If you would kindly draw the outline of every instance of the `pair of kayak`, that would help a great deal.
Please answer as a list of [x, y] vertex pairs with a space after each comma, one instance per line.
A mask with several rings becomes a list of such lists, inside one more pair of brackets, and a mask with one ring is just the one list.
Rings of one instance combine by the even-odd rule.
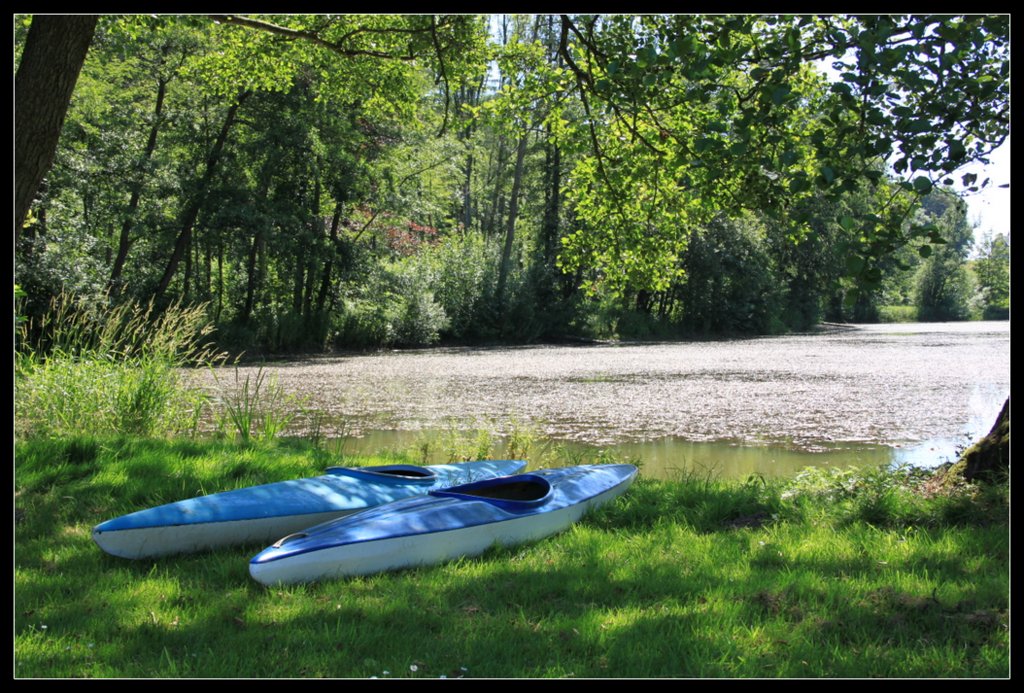
[[526, 462], [509, 460], [420, 467], [409, 465], [356, 468], [330, 468], [325, 475], [214, 494], [140, 511], [102, 523], [93, 529], [93, 539], [107, 553], [128, 558], [144, 558], [257, 541], [266, 542], [283, 537], [250, 560], [252, 578], [267, 585], [373, 573], [441, 562], [459, 557], [479, 555], [493, 545], [511, 545], [537, 540], [563, 530], [590, 510], [623, 494], [638, 473], [634, 465], [589, 465], [519, 474]]

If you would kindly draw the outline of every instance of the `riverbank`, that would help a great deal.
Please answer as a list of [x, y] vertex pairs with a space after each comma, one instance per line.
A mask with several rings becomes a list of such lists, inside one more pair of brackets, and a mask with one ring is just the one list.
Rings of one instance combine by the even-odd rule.
[[724, 482], [693, 475], [670, 482], [641, 478], [627, 494], [558, 537], [448, 565], [307, 586], [265, 589], [249, 577], [247, 562], [261, 546], [152, 561], [126, 561], [103, 554], [89, 538], [92, 525], [122, 513], [199, 494], [320, 473], [328, 464], [370, 464], [300, 440], [244, 445], [228, 441], [77, 438], [16, 443], [15, 548], [15, 676], [20, 677], [334, 677], [343, 678], [572, 677], [1008, 677], [1009, 536], [1006, 488], [962, 486], [943, 489], [925, 471], [876, 473], [814, 471], [790, 480]]

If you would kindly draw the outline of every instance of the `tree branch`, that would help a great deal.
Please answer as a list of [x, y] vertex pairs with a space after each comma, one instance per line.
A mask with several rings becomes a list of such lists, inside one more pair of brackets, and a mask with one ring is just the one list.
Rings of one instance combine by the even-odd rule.
[[450, 87], [445, 67], [442, 48], [437, 36], [437, 28], [436, 17], [431, 17], [430, 33], [437, 57], [440, 73], [440, 78], [444, 86], [445, 106], [443, 121], [437, 136], [440, 137], [445, 133], [448, 123], [450, 107]]
[[[346, 48], [340, 43], [329, 41], [321, 37], [315, 32], [292, 29], [261, 20], [235, 15], [216, 15], [212, 14], [206, 16], [215, 21], [237, 25], [264, 31], [285, 37], [290, 40], [305, 40], [340, 55], [348, 57], [372, 57], [384, 59], [407, 61], [415, 60], [416, 56], [411, 53], [402, 55], [378, 51]], [[375, 30], [382, 32], [386, 31], [401, 32], [408, 30], [397, 29], [391, 30]], [[358, 31], [371, 31], [370, 28]], [[356, 32], [351, 33], [344, 38], [347, 38]]]

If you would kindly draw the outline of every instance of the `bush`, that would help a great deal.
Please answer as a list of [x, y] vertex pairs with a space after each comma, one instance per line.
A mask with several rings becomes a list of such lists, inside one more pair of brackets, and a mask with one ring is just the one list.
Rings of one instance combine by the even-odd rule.
[[444, 307], [435, 299], [432, 285], [435, 278], [428, 263], [411, 257], [384, 264], [375, 269], [359, 288], [357, 294], [345, 300], [342, 315], [336, 319], [334, 341], [337, 346], [360, 348], [375, 348], [391, 346], [424, 346], [436, 343], [449, 323]]
[[694, 233], [683, 257], [684, 281], [680, 294], [682, 301], [682, 325], [687, 331], [697, 333], [769, 333], [783, 329], [781, 321], [783, 288], [764, 240], [764, 228], [750, 216], [737, 219], [721, 217]]
[[986, 522], [1006, 508], [999, 499], [1006, 497], [998, 492], [986, 493], [978, 485], [950, 478], [945, 469], [932, 469], [903, 465], [892, 467], [868, 468], [806, 468], [786, 484], [781, 496], [792, 511], [808, 507], [827, 508], [828, 513], [843, 522], [860, 522], [883, 527], [937, 526]]
[[963, 263], [955, 258], [949, 257], [944, 253], [940, 252], [935, 254], [922, 264], [916, 279], [916, 302], [918, 306], [918, 319], [922, 321], [949, 321], [968, 320], [971, 315], [971, 299], [975, 292], [974, 280]]

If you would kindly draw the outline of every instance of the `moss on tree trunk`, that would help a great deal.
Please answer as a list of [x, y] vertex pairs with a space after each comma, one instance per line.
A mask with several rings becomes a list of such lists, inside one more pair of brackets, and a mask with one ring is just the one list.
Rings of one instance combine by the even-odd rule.
[[1009, 398], [1007, 398], [993, 428], [987, 435], [972, 446], [964, 453], [960, 460], [963, 465], [963, 475], [968, 481], [979, 480], [993, 480], [1006, 476], [1009, 471]]

